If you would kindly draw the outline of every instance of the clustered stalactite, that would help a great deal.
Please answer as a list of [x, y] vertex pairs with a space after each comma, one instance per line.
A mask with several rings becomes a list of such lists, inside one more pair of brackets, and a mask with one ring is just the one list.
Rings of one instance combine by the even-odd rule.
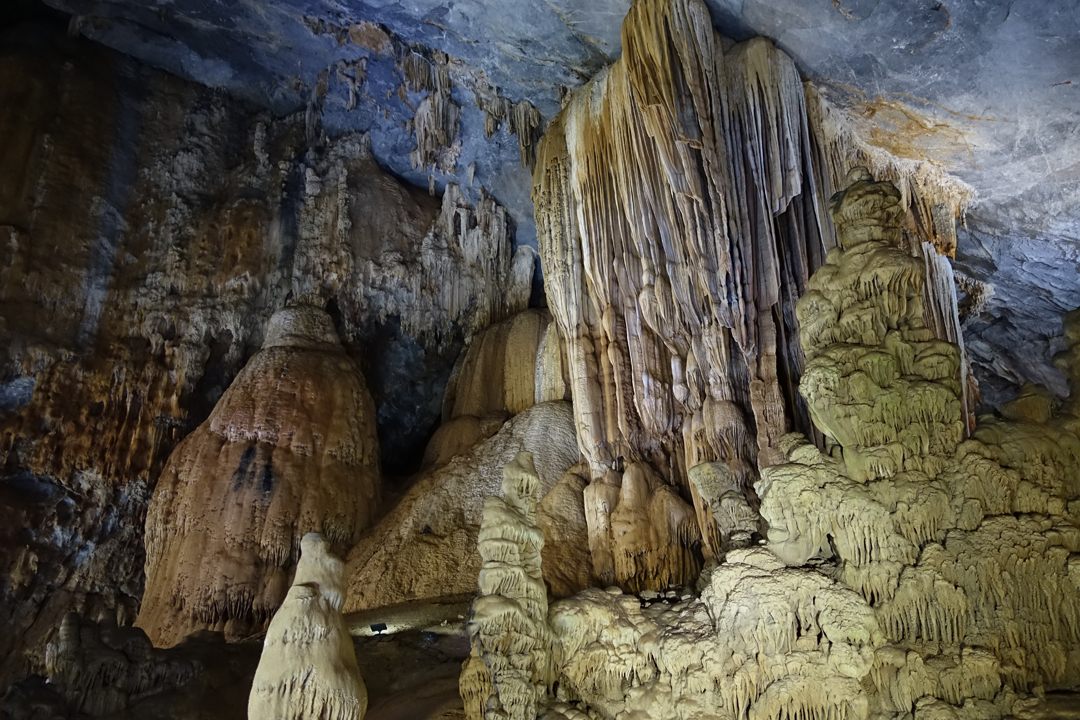
[[[636, 1], [623, 26], [623, 58], [579, 90], [542, 139], [534, 181], [534, 199], [549, 302], [567, 346], [582, 451], [589, 462], [594, 482], [619, 487], [620, 463], [646, 463], [665, 485], [686, 486], [687, 469], [702, 462], [726, 462], [746, 491], [759, 468], [778, 462], [777, 439], [792, 427], [809, 429], [809, 421], [794, 391], [802, 366], [793, 311], [811, 271], [823, 261], [804, 96], [798, 73], [788, 57], [761, 38], [724, 53], [705, 6], [697, 2]], [[700, 534], [684, 531], [676, 513], [661, 532], [695, 553]], [[677, 582], [691, 580], [694, 574], [677, 567], [671, 574]], [[661, 585], [646, 573], [632, 582], [646, 586]], [[601, 577], [627, 584], [631, 577], [601, 573]]]
[[341, 346], [328, 314], [313, 306], [294, 306], [278, 312], [271, 320], [262, 350], [249, 361], [206, 421], [177, 447], [158, 481], [146, 518], [147, 588], [137, 622], [158, 646], [172, 646], [197, 628], [214, 628], [238, 638], [258, 629], [282, 602], [304, 533], [320, 532], [344, 553], [376, 516], [381, 493], [374, 406], [362, 373]]
[[[461, 151], [461, 139], [457, 136], [462, 109], [451, 97], [455, 85], [472, 92], [478, 106], [485, 114], [485, 132], [489, 139], [505, 122], [510, 133], [517, 137], [522, 167], [532, 168], [535, 162], [536, 146], [540, 138], [543, 119], [538, 109], [527, 100], [515, 102], [501, 95], [498, 88], [492, 85], [484, 73], [440, 51], [432, 51], [429, 59], [419, 48], [409, 48], [402, 51], [396, 67], [404, 79], [398, 90], [399, 97], [408, 105], [410, 93], [427, 93], [416, 106], [409, 128], [418, 143], [409, 156], [414, 169], [452, 174], [457, 172], [456, 163]], [[350, 99], [354, 88], [350, 85]]]

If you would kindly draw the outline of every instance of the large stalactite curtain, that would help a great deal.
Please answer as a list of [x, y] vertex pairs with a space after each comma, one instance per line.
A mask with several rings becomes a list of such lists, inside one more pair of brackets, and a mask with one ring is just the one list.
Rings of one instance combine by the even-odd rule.
[[707, 461], [726, 460], [747, 487], [758, 466], [780, 461], [776, 440], [789, 429], [812, 430], [796, 389], [802, 363], [792, 307], [824, 253], [802, 81], [789, 57], [761, 38], [724, 53], [704, 4], [687, 0], [641, 0], [633, 5], [623, 28], [623, 58], [583, 88], [551, 126], [540, 147], [534, 190], [549, 302], [570, 351], [581, 448], [596, 477], [623, 462], [643, 461], [677, 484], [690, 466]]

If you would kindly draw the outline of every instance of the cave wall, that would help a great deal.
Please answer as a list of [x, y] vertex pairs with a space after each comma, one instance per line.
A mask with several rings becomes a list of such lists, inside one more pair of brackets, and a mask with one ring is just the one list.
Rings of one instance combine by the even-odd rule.
[[326, 307], [345, 346], [369, 379], [386, 470], [391, 476], [412, 471], [440, 417], [443, 389], [464, 341], [486, 325], [527, 306], [534, 269], [534, 253], [526, 248], [515, 254], [506, 212], [480, 190], [476, 207], [452, 184], [441, 200], [385, 174], [372, 159], [366, 135], [308, 139], [305, 114], [275, 119], [221, 93], [166, 74], [46, 26], [26, 25], [6, 33], [0, 54], [0, 269], [0, 444], [5, 502], [2, 603], [13, 610], [0, 627], [0, 677], [26, 671], [23, 649], [32, 648], [36, 665], [48, 633], [69, 609], [93, 618], [132, 622], [143, 590], [143, 517], [157, 477], [173, 447], [205, 417], [262, 340], [269, 316], [288, 303], [304, 301]]

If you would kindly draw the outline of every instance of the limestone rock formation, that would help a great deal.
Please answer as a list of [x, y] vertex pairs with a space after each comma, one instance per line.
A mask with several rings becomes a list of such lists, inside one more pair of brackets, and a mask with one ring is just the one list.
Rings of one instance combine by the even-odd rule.
[[46, 688], [23, 683], [24, 698], [13, 692], [0, 699], [0, 716], [21, 720], [46, 717], [60, 719], [93, 717], [135, 719], [146, 718], [201, 718], [225, 720], [244, 716], [247, 698], [259, 653], [253, 643], [226, 644], [221, 634], [205, 632], [191, 636], [178, 647], [167, 649], [154, 648], [142, 629], [116, 626], [115, 622], [98, 624], [71, 614], [66, 616], [47, 645], [45, 666]]
[[624, 585], [636, 591], [666, 587], [696, 576], [700, 569], [699, 557], [701, 536], [694, 511], [671, 487], [665, 484], [644, 463], [633, 463], [620, 475], [612, 472], [600, 480], [595, 480], [586, 488], [584, 498], [594, 573], [601, 583]]
[[570, 596], [593, 584], [593, 570], [589, 550], [589, 536], [584, 504], [584, 493], [588, 483], [582, 475], [575, 471], [576, 467], [565, 473], [540, 501], [537, 512], [537, 525], [544, 534], [544, 544], [542, 554], [542, 574], [550, 595], [559, 598]]
[[347, 352], [363, 366], [379, 418], [384, 460], [395, 473], [413, 472], [438, 417], [444, 385], [466, 337], [528, 305], [536, 252], [516, 251], [505, 209], [478, 189], [455, 187], [437, 199], [385, 172], [372, 157], [367, 135], [347, 132], [309, 146], [305, 115], [262, 112], [218, 89], [202, 87], [64, 33], [6, 31], [0, 57], [0, 133], [7, 148], [0, 159], [0, 455], [3, 459], [4, 520], [15, 519], [20, 539], [0, 545], [0, 573], [20, 577], [19, 583], [0, 584], [0, 606], [12, 609], [0, 618], [0, 685], [33, 669], [43, 673], [46, 638], [69, 610], [96, 621], [132, 622], [144, 591], [143, 519], [155, 484], [175, 445], [202, 422], [261, 343], [270, 317], [290, 299], [315, 298], [329, 310]]
[[[540, 142], [533, 192], [548, 303], [565, 341], [580, 442], [599, 496], [612, 494], [618, 486], [607, 473], [643, 462], [657, 478], [689, 495], [687, 468], [705, 462], [727, 462], [747, 490], [761, 468], [780, 460], [775, 441], [792, 427], [811, 428], [795, 389], [803, 365], [792, 308], [823, 254], [804, 98], [797, 71], [788, 57], [761, 38], [724, 53], [705, 4], [694, 0], [640, 0], [632, 5], [623, 26], [623, 57], [576, 92]], [[667, 572], [617, 580], [628, 586], [653, 586], [667, 577], [681, 583], [693, 579], [699, 563], [676, 559]], [[680, 539], [677, 532], [664, 536], [688, 543], [676, 555], [694, 555], [693, 532]], [[605, 559], [594, 550], [598, 576], [611, 576]], [[656, 517], [653, 523], [668, 533], [669, 521]], [[662, 504], [683, 502], [676, 490]]]
[[[911, 304], [918, 301], [922, 268], [883, 241], [895, 236], [895, 188], [872, 181], [865, 170], [855, 170], [852, 188], [832, 199], [843, 249], [810, 282], [815, 291], [799, 301], [804, 346], [809, 360], [802, 387], [815, 418], [839, 445], [840, 459], [828, 456], [799, 436], [784, 441], [790, 464], [768, 468], [757, 485], [771, 549], [790, 566], [827, 560], [838, 564], [836, 575], [871, 607], [888, 642], [875, 656], [870, 710], [887, 716], [910, 711], [942, 717], [1002, 717], [1012, 712], [1019, 692], [1074, 685], [1080, 648], [1080, 588], [1072, 580], [1071, 559], [1080, 548], [1080, 520], [1075, 511], [1080, 495], [1080, 439], [1072, 430], [1072, 415], [1054, 416], [1054, 405], [1044, 393], [1030, 386], [1001, 408], [1005, 419], [981, 417], [971, 438], [962, 442], [960, 348], [931, 338]], [[1066, 317], [1066, 337], [1073, 331]]]
[[864, 167], [849, 173], [850, 185], [831, 199], [830, 206], [841, 244], [828, 253], [825, 265], [810, 279], [809, 290], [797, 303], [801, 342], [808, 362], [799, 387], [809, 406], [815, 425], [842, 446], [848, 475], [857, 480], [888, 477], [904, 470], [923, 470], [922, 457], [948, 454], [962, 438], [965, 430], [962, 415], [961, 357], [958, 346], [937, 340], [925, 323], [922, 297], [925, 263], [900, 249], [902, 210], [897, 189], [888, 182], [876, 182]]
[[460, 368], [449, 382], [444, 400], [443, 421], [447, 422], [466, 415], [481, 417], [498, 413], [514, 415], [537, 403], [555, 400], [568, 400], [557, 333], [547, 312], [543, 310], [527, 310], [486, 329], [474, 338], [462, 359]]
[[[581, 447], [600, 496], [613, 493], [611, 471], [642, 462], [686, 500], [694, 497], [688, 469], [704, 463], [725, 462], [737, 479], [751, 511], [756, 508], [752, 488], [758, 470], [784, 461], [778, 442], [788, 431], [816, 432], [798, 387], [805, 367], [795, 306], [836, 237], [825, 221], [825, 195], [842, 142], [819, 137], [823, 124], [812, 120], [799, 74], [790, 58], [762, 37], [728, 48], [714, 30], [708, 7], [698, 0], [636, 0], [622, 25], [622, 57], [574, 93], [541, 140], [533, 183], [533, 198], [549, 306], [565, 342]], [[926, 307], [934, 322], [918, 341], [958, 341], [959, 327], [951, 272], [909, 257], [903, 268], [930, 268]], [[925, 184], [917, 197], [896, 195], [890, 208], [897, 243], [900, 221], [916, 215], [916, 229], [927, 227], [922, 213], [944, 185]], [[973, 404], [964, 361], [958, 383], [962, 421]], [[943, 234], [965, 203], [959, 200], [934, 216]], [[938, 382], [956, 353], [940, 360], [918, 358]], [[953, 403], [925, 421], [953, 425]], [[921, 296], [890, 313], [922, 313]], [[889, 458], [861, 457], [852, 449], [852, 462], [888, 465]], [[902, 295], [925, 288], [906, 277]], [[607, 572], [605, 556], [595, 554], [599, 576]], [[930, 410], [946, 399], [931, 396], [922, 403]], [[688, 582], [681, 568], [672, 568], [673, 576]], [[920, 241], [938, 236], [919, 232]], [[656, 583], [644, 576], [633, 583]]]
[[343, 562], [329, 552], [329, 543], [317, 533], [308, 533], [304, 537], [295, 579], [283, 603], [276, 613], [268, 628], [263, 650], [254, 679], [248, 707], [248, 717], [278, 720], [302, 720], [308, 718], [321, 718], [327, 720], [362, 720], [368, 707], [368, 694], [359, 670], [352, 641], [341, 613], [345, 580]]
[[479, 578], [480, 594], [472, 605], [468, 628], [474, 651], [463, 669], [461, 687], [469, 720], [533, 720], [545, 699], [550, 669], [550, 636], [547, 624], [547, 590], [543, 581], [540, 563], [545, 536], [537, 524], [537, 508], [540, 483], [530, 453], [522, 452], [505, 466], [501, 496], [491, 496], [485, 502], [482, 523], [477, 546], [482, 562]]
[[294, 306], [278, 312], [270, 322], [262, 350], [252, 358], [220, 400], [209, 419], [178, 445], [160, 478], [146, 518], [147, 587], [137, 624], [146, 630], [156, 645], [171, 646], [197, 627], [221, 629], [234, 638], [257, 630], [282, 602], [303, 534], [320, 531], [332, 545], [347, 551], [373, 519], [379, 504], [380, 486], [373, 403], [359, 367], [345, 354], [327, 314], [313, 306]]
[[727, 550], [748, 547], [760, 532], [760, 517], [757, 511], [748, 501], [728, 466], [724, 463], [712, 462], [692, 466], [688, 473], [698, 524], [702, 531], [702, 547], [707, 561], [720, 560]]
[[515, 415], [538, 403], [570, 399], [560, 339], [549, 314], [542, 310], [526, 310], [478, 332], [461, 356], [448, 382], [443, 401], [443, 421], [425, 450], [423, 469], [445, 465], [451, 458], [467, 450], [477, 442], [494, 434], [508, 417]]
[[421, 474], [405, 492], [400, 501], [366, 534], [348, 556], [349, 591], [346, 606], [348, 612], [413, 600], [474, 592], [479, 565], [476, 546], [485, 499], [499, 492], [503, 468], [522, 450], [533, 454], [540, 481], [540, 495], [545, 497], [579, 458], [570, 403], [560, 401], [537, 404], [512, 418], [499, 432], [443, 466]]
[[731, 550], [725, 563], [702, 574], [700, 598], [687, 595], [673, 602], [644, 603], [637, 597], [612, 591], [590, 590], [554, 604], [550, 613], [561, 701], [584, 703], [597, 717], [612, 718], [626, 716], [694, 718], [867, 717], [868, 699], [861, 682], [872, 673], [876, 649], [884, 640], [872, 611], [857, 594], [814, 570], [788, 568], [766, 549]]
[[[1080, 585], [1075, 581], [1080, 539], [1080, 447], [1071, 400], [1059, 416], [1045, 392], [1030, 386], [1002, 409], [1005, 419], [983, 417], [967, 440], [962, 416], [961, 348], [933, 338], [921, 308], [924, 261], [896, 248], [897, 192], [858, 169], [852, 187], [832, 200], [841, 241], [798, 306], [808, 367], [801, 384], [813, 416], [828, 434], [829, 455], [797, 433], [776, 442], [788, 462], [766, 467], [755, 487], [764, 524], [757, 525], [729, 465], [700, 463], [689, 471], [706, 549], [716, 564], [702, 573], [697, 599], [690, 593], [623, 595], [619, 589], [591, 589], [553, 604], [549, 612], [558, 716], [580, 711], [593, 717], [766, 718], [782, 717], [999, 719], [1027, 712], [1025, 693], [1076, 687], [1080, 654]], [[604, 534], [632, 539], [655, 513], [640, 511], [651, 485], [639, 464], [631, 464], [617, 483], [591, 483], [586, 490], [586, 512], [593, 501], [614, 507]], [[1069, 315], [1059, 365], [1073, 377], [1076, 315]], [[766, 532], [767, 547], [737, 548], [747, 538], [725, 530], [740, 526], [740, 533]], [[619, 557], [610, 552], [604, 561], [618, 567]]]
[[[541, 141], [533, 192], [549, 305], [566, 342], [582, 448], [597, 478], [619, 457], [648, 462], [668, 481], [682, 483], [687, 465], [716, 460], [771, 464], [773, 442], [789, 425], [808, 426], [784, 409], [802, 365], [791, 310], [811, 271], [822, 261], [803, 94], [793, 63], [763, 39], [724, 54], [703, 2], [644, 0], [634, 3], [623, 26], [623, 57], [576, 93]], [[747, 416], [753, 417], [758, 435], [747, 434]], [[754, 147], [752, 160], [742, 148]], [[709, 429], [695, 435], [695, 424]], [[726, 403], [721, 414], [710, 409]]]

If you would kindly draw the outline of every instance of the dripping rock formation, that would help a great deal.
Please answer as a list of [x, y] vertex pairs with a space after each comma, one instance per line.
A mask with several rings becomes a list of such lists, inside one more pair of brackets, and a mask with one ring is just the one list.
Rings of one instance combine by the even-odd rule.
[[1054, 0], [845, 1], [759, 0], [411, 0], [407, 2], [8, 0], [0, 4], [0, 719], [169, 718], [305, 717], [563, 720], [701, 719], [1013, 720], [1068, 717], [1080, 694], [1080, 148], [1074, 127], [1080, 36], [1074, 9]]

